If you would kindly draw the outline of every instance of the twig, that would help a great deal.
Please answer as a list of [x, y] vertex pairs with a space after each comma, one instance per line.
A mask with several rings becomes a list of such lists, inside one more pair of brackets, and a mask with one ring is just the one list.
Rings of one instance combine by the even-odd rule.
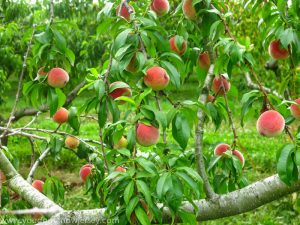
[[27, 178], [27, 182], [31, 184], [33, 179], [33, 176], [35, 171], [39, 165], [48, 154], [51, 150], [51, 148], [47, 148], [40, 156], [35, 162], [31, 168], [30, 172], [29, 173]]
[[28, 139], [30, 143], [32, 152], [31, 159], [31, 166], [29, 167], [32, 167], [34, 163], [35, 159], [35, 149], [34, 142], [32, 137], [28, 137]]
[[[14, 114], [16, 111], [17, 105], [20, 99], [21, 92], [22, 88], [22, 84], [24, 76], [25, 70], [27, 66], [26, 62], [30, 52], [33, 39], [36, 28], [36, 26], [34, 23], [32, 34], [30, 39], [28, 45], [26, 52], [24, 56], [21, 73], [19, 79], [18, 86], [17, 90], [16, 97], [12, 110], [6, 126], [7, 130], [9, 128], [14, 116]], [[0, 146], [1, 144], [1, 138], [7, 135], [7, 131], [4, 131], [2, 135], [0, 137]]]
[[103, 141], [103, 137], [102, 128], [100, 128], [99, 134], [100, 140], [102, 144], [101, 145], [102, 154], [104, 159], [105, 166], [107, 171], [109, 171], [108, 161], [107, 160], [106, 156], [105, 149]]
[[54, 21], [54, 1], [52, 0], [50, 0], [50, 20], [49, 24], [51, 25]]
[[222, 78], [221, 80], [221, 88], [223, 89], [225, 102], [226, 107], [229, 119], [230, 125], [231, 123], [231, 128], [233, 133], [234, 139], [233, 137], [232, 150], [235, 150], [237, 138], [238, 138], [235, 126], [234, 125], [233, 119], [232, 117], [232, 113], [228, 103], [227, 95], [224, 85]]

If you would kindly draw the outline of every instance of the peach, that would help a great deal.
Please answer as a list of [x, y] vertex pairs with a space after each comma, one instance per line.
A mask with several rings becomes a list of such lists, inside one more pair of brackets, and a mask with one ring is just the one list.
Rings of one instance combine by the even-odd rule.
[[4, 173], [1, 171], [0, 172], [0, 182], [3, 183], [6, 181], [6, 177]]
[[[213, 92], [216, 94], [218, 93], [219, 95], [223, 95], [229, 91], [230, 89], [230, 82], [228, 81], [227, 80], [223, 75], [218, 76], [220, 77], [215, 77], [213, 81], [212, 88]], [[222, 86], [223, 83], [223, 87]], [[224, 87], [224, 89], [222, 88]], [[225, 89], [225, 91], [223, 90]]]
[[68, 121], [69, 111], [66, 109], [62, 107], [53, 115], [52, 119], [53, 117], [53, 119], [56, 123], [60, 124], [64, 123]]
[[77, 140], [77, 138], [72, 136], [68, 136], [65, 140], [65, 146], [71, 149], [75, 149], [79, 146], [80, 142], [78, 138]]
[[289, 56], [289, 52], [288, 49], [286, 49], [282, 48], [281, 44], [279, 40], [273, 40], [270, 44], [268, 50], [269, 53], [271, 57], [278, 60], [281, 59], [285, 59]]
[[160, 67], [156, 66], [150, 68], [146, 71], [146, 75], [144, 77], [144, 82], [147, 86], [152, 88], [154, 91], [162, 90], [167, 87], [170, 79], [168, 74], [167, 74], [166, 70]]
[[184, 0], [182, 6], [183, 13], [185, 16], [187, 18], [191, 20], [195, 20], [197, 17], [195, 7], [193, 5], [193, 0]]
[[91, 173], [92, 170], [94, 166], [91, 164], [85, 164], [85, 165], [81, 167], [79, 174], [82, 181], [85, 182], [88, 177]]
[[50, 70], [48, 74], [48, 84], [53, 87], [56, 88], [62, 88], [67, 84], [69, 80], [69, 76], [67, 72], [64, 70], [60, 68], [54, 68]]
[[258, 132], [262, 135], [268, 137], [272, 137], [277, 136], [281, 134], [285, 127], [285, 121], [282, 115], [276, 111], [274, 110], [270, 110], [261, 114], [258, 120], [257, 121], [256, 127]]
[[45, 72], [44, 67], [42, 67], [37, 71], [37, 75], [40, 76], [46, 76], [47, 74], [47, 72]]
[[168, 0], [153, 0], [150, 7], [151, 7], [151, 10], [155, 12], [158, 16], [163, 16], [168, 13], [170, 8]]
[[209, 94], [207, 98], [207, 102], [214, 102], [215, 101], [215, 97], [214, 96]]
[[183, 55], [186, 51], [187, 47], [187, 43], [183, 38], [183, 37], [177, 35], [172, 37], [169, 40], [170, 46], [172, 51], [176, 52], [179, 55]]
[[[114, 99], [115, 99], [121, 96], [126, 96], [131, 97], [132, 95], [131, 89], [130, 89], [129, 85], [125, 83], [120, 81], [117, 81], [110, 84], [110, 86], [109, 91], [110, 89], [110, 93], [109, 95]], [[126, 102], [124, 101], [119, 101], [119, 104], [123, 104]]]
[[[124, 18], [125, 20], [130, 21], [130, 14], [134, 12], [134, 10], [132, 6], [128, 5], [131, 11], [131, 12], [129, 11], [127, 7], [123, 4], [120, 12], [120, 16]], [[116, 10], [116, 15], [118, 15], [120, 9], [120, 5], [119, 5]]]
[[123, 136], [122, 136], [120, 140], [115, 144], [114, 145], [115, 150], [116, 149], [120, 149], [125, 148], [127, 147], [128, 143], [127, 139]]
[[231, 148], [228, 144], [222, 143], [220, 144], [219, 144], [215, 147], [214, 152], [215, 155], [221, 155], [225, 152]]
[[243, 155], [240, 151], [236, 150], [233, 150], [232, 153], [232, 155], [236, 156], [240, 161], [242, 165], [242, 168], [244, 166], [245, 162], [244, 156]]
[[294, 101], [298, 104], [292, 104], [290, 108], [291, 113], [293, 116], [294, 117], [297, 119], [300, 119], [300, 98], [299, 98]]
[[42, 193], [43, 192], [43, 188], [44, 182], [40, 180], [35, 180], [34, 182], [33, 180], [32, 186], [40, 192]]
[[204, 52], [200, 54], [199, 55], [198, 60], [198, 64], [201, 69], [208, 70], [211, 64], [210, 57], [208, 52]]
[[115, 172], [126, 172], [126, 169], [124, 168], [125, 167], [119, 166], [115, 168]]
[[147, 125], [143, 123], [139, 123], [137, 126], [136, 133], [136, 139], [139, 144], [146, 147], [153, 145], [157, 143], [159, 139], [159, 129], [156, 127], [152, 125]]

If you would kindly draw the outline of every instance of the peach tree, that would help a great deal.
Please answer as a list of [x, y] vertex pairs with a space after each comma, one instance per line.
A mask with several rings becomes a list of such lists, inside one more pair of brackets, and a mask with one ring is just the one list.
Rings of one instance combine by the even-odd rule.
[[[1, 208], [8, 206], [11, 192], [15, 198], [21, 198], [22, 202], [2, 210], [0, 214], [31, 214], [38, 224], [157, 224], [182, 222], [192, 224], [202, 221], [240, 214], [254, 209], [300, 189], [298, 169], [300, 165], [300, 130], [297, 123], [300, 117], [299, 82], [298, 66], [300, 57], [299, 20], [299, 1], [247, 1], [239, 3], [232, 1], [187, 0], [179, 1], [158, 0], [146, 1], [99, 1], [94, 6], [93, 1], [58, 3], [51, 0], [28, 9], [33, 14], [27, 25], [26, 46], [18, 80], [16, 98], [9, 117], [1, 122], [0, 130]], [[242, 126], [248, 118], [255, 119], [257, 132], [266, 138], [288, 135], [284, 147], [278, 150], [276, 165], [278, 174], [250, 184], [243, 174], [243, 168], [247, 163], [236, 127], [237, 120], [233, 118], [235, 101], [241, 102], [240, 122]], [[60, 206], [65, 196], [63, 183], [56, 177], [49, 176], [45, 181], [34, 179], [35, 170], [47, 156], [58, 159], [65, 150], [85, 161], [79, 172], [79, 176], [90, 199], [98, 204], [98, 209], [76, 210], [65, 210]], [[26, 181], [18, 172], [13, 149], [6, 142], [9, 136], [24, 136], [33, 144], [38, 143], [42, 153], [33, 161]], [[228, 131], [232, 133], [232, 143], [215, 140], [214, 148], [208, 148], [204, 142], [205, 127], [213, 125], [217, 131], [223, 123], [229, 123]], [[98, 126], [96, 140], [86, 138], [82, 130], [83, 118], [91, 118]], [[42, 113], [49, 113], [50, 119], [58, 126], [53, 130], [41, 129], [33, 125]], [[173, 93], [178, 92], [185, 87], [195, 89], [195, 97], [180, 99], [174, 97]], [[244, 22], [250, 14], [257, 23], [255, 33], [251, 34]], [[13, 126], [14, 122], [26, 116], [33, 116], [28, 123], [20, 127]], [[80, 107], [73, 104], [75, 97], [85, 95], [85, 102]], [[29, 108], [17, 109], [20, 98], [26, 99]], [[12, 67], [4, 67], [0, 74], [6, 74]], [[192, 86], [189, 82], [195, 76], [198, 84]], [[278, 82], [271, 79], [274, 72], [278, 77]], [[76, 19], [68, 15], [77, 15]]]

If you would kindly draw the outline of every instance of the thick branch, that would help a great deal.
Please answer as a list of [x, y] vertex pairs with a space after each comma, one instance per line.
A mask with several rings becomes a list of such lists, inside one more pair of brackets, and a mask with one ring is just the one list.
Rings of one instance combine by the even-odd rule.
[[[51, 209], [57, 212], [59, 211], [59, 212], [63, 211], [63, 209], [34, 188], [20, 176], [2, 151], [0, 151], [0, 168], [6, 176], [8, 180], [7, 181], [8, 186], [14, 191], [20, 195], [23, 199], [35, 207], [46, 209]], [[53, 215], [53, 213], [49, 213], [51, 214], [46, 214], [49, 216]]]
[[[196, 137], [195, 144], [195, 152], [197, 168], [198, 172], [202, 178], [204, 183], [204, 187], [206, 194], [208, 198], [215, 198], [216, 196], [209, 182], [209, 180], [207, 176], [205, 168], [205, 164], [203, 154], [203, 132], [204, 134], [203, 128], [204, 126], [205, 114], [204, 112], [200, 107], [197, 114], [198, 119], [198, 123], [195, 130], [195, 139]], [[201, 103], [205, 104], [207, 100], [207, 98], [211, 84], [213, 75], [213, 71], [214, 67], [215, 66], [211, 65], [203, 86], [201, 93], [198, 100]]]
[[[213, 200], [200, 200], [195, 202], [199, 209], [196, 213], [198, 221], [203, 221], [216, 219], [235, 215], [247, 212], [278, 199], [284, 196], [300, 190], [300, 181], [291, 186], [288, 186], [281, 182], [277, 174], [275, 175], [254, 183], [244, 188], [221, 196], [217, 199]], [[60, 225], [71, 224], [77, 222], [76, 224], [105, 224], [106, 221], [104, 215], [105, 209], [95, 209], [93, 210], [71, 211], [65, 211], [54, 216], [50, 220], [37, 224], [40, 225]], [[171, 214], [168, 208], [163, 208], [163, 219], [164, 223], [169, 223], [172, 221]], [[194, 214], [194, 209], [191, 203], [186, 202], [182, 205], [182, 209]], [[163, 207], [160, 203], [159, 207]]]

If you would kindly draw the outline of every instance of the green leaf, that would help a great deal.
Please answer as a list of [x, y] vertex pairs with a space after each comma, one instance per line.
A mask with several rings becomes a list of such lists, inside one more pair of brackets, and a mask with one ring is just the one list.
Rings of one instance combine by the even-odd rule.
[[201, 197], [200, 196], [200, 192], [199, 185], [198, 186], [194, 179], [189, 176], [185, 173], [180, 171], [177, 171], [176, 174], [179, 177], [191, 188], [191, 191], [196, 193], [197, 198]]
[[295, 162], [297, 166], [300, 166], [300, 149], [298, 148], [295, 153]]
[[80, 125], [79, 118], [77, 112], [77, 108], [75, 107], [71, 107], [69, 110], [69, 114], [68, 121], [69, 125], [77, 132], [79, 132]]
[[213, 156], [210, 161], [209, 164], [208, 169], [206, 170], [210, 171], [218, 162], [222, 157], [221, 155], [219, 156]]
[[174, 138], [183, 149], [185, 149], [187, 146], [190, 135], [190, 131], [191, 131], [188, 120], [187, 119], [182, 113], [178, 112], [174, 118], [172, 122], [172, 134]]
[[142, 225], [151, 225], [151, 224], [146, 212], [145, 212], [143, 208], [139, 207], [138, 206], [135, 210], [135, 213], [139, 221]]
[[172, 187], [168, 187], [167, 184], [167, 180], [171, 178], [170, 177], [169, 173], [164, 173], [159, 179], [157, 183], [156, 190], [157, 194], [159, 199], [163, 199], [162, 198], [167, 191]]
[[137, 107], [135, 102], [132, 98], [125, 96], [121, 96], [113, 100], [118, 101], [123, 101], [127, 102], [131, 104], [135, 107]]
[[132, 213], [136, 207], [139, 201], [139, 198], [135, 196], [136, 197], [134, 197], [130, 200], [128, 205], [126, 207], [126, 211], [125, 209], [126, 216], [129, 222], [131, 218], [130, 218]]
[[184, 171], [190, 176], [197, 181], [201, 183], [203, 183], [202, 179], [198, 173], [193, 169], [189, 167], [178, 167], [177, 170], [180, 171]]
[[180, 86], [180, 75], [176, 68], [170, 63], [166, 61], [161, 61], [160, 63], [162, 66], [163, 67], [167, 70], [167, 72], [170, 77], [171, 82], [175, 85], [176, 88], [179, 88]]
[[197, 225], [198, 223], [196, 219], [196, 215], [197, 214], [188, 212], [181, 210], [179, 210], [178, 213], [179, 216], [182, 220], [183, 224], [188, 225]]
[[124, 194], [124, 200], [126, 204], [127, 206], [134, 192], [134, 182], [132, 181], [130, 181], [125, 189]]
[[280, 152], [280, 154], [277, 163], [277, 171], [279, 176], [282, 181], [288, 185], [291, 185], [292, 181], [293, 181], [292, 176], [293, 178], [294, 163], [292, 157], [292, 153], [294, 152], [295, 148], [296, 147], [292, 144], [288, 144], [283, 147], [283, 148]]
[[58, 109], [58, 103], [59, 105], [58, 96], [55, 89], [53, 88], [49, 88], [48, 91], [47, 97], [47, 101], [50, 111], [50, 117], [51, 117], [55, 114]]
[[67, 48], [66, 47], [65, 52], [66, 56], [68, 59], [71, 65], [74, 66], [75, 59], [75, 55], [71, 49]]
[[106, 100], [107, 102], [106, 98], [103, 98], [102, 102], [99, 104], [98, 119], [98, 123], [100, 128], [103, 128], [107, 120], [107, 107]]
[[148, 172], [153, 175], [156, 175], [157, 174], [157, 170], [154, 163], [144, 158], [140, 157], [138, 158], [136, 158], [136, 162], [143, 168]]
[[60, 108], [64, 105], [66, 101], [66, 97], [64, 93], [63, 93], [61, 89], [57, 88], [55, 88], [55, 91], [58, 98], [58, 108]]
[[151, 194], [150, 190], [148, 186], [145, 182], [141, 180], [137, 180], [136, 182], [138, 190], [138, 191], [144, 195], [147, 203], [150, 205], [152, 205], [152, 201]]

